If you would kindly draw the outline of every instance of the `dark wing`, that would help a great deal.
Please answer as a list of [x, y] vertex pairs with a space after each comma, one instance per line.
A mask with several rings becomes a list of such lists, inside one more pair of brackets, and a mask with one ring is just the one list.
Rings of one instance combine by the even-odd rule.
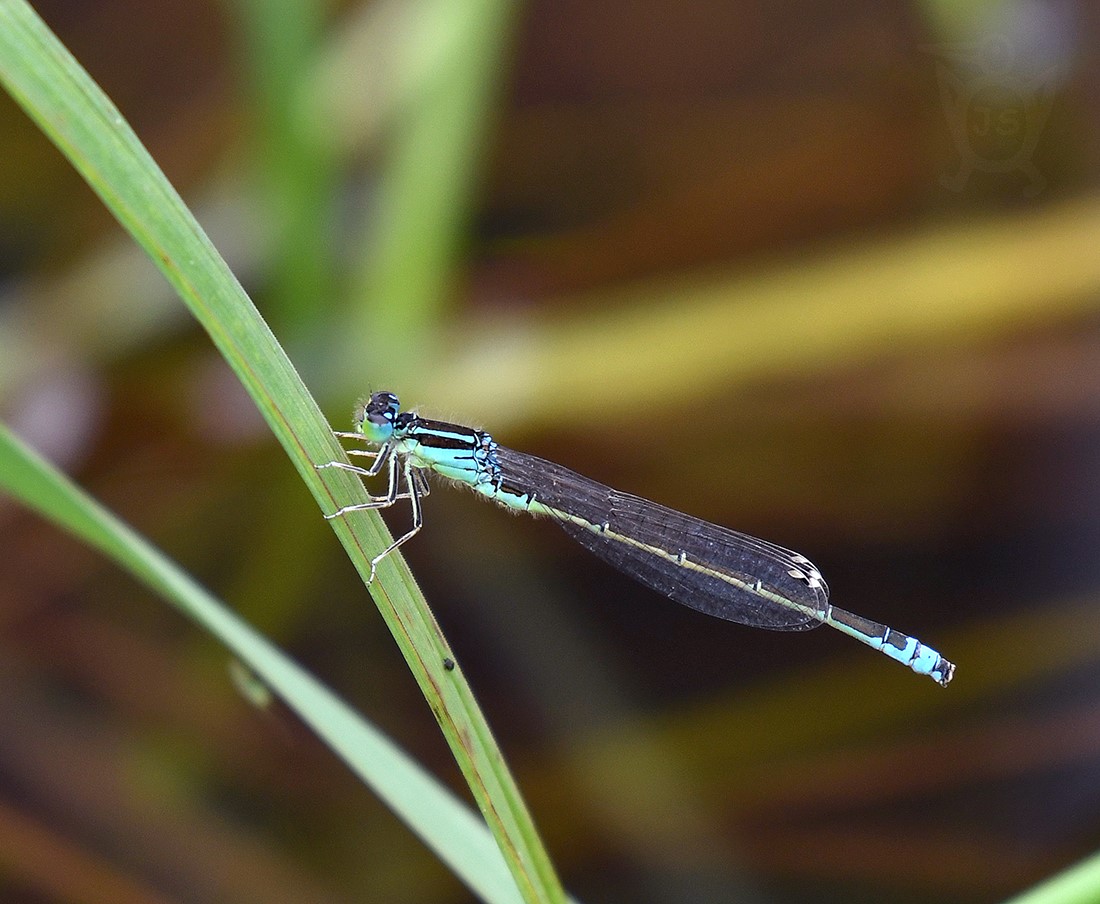
[[704, 521], [629, 494], [619, 492], [554, 463], [498, 446], [495, 453], [504, 486], [535, 495], [531, 513], [540, 514], [540, 507], [585, 548], [642, 583], [684, 605], [726, 620], [777, 630], [800, 630], [816, 627], [828, 611], [828, 588], [815, 567], [803, 556], [773, 544]]

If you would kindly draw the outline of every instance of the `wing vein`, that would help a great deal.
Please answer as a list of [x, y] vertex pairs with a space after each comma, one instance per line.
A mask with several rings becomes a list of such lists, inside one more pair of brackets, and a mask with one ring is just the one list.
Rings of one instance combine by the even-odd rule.
[[584, 547], [642, 583], [681, 604], [730, 621], [775, 630], [801, 630], [817, 626], [828, 613], [828, 587], [810, 561], [795, 552], [611, 488], [554, 463], [499, 446], [494, 452], [503, 484], [536, 497], [529, 510], [535, 514], [547, 514]]

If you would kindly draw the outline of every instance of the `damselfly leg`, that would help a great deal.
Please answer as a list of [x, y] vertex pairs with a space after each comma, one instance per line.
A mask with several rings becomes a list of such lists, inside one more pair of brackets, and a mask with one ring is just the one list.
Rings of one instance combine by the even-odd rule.
[[376, 453], [363, 450], [351, 450], [367, 457], [373, 457], [374, 461], [370, 467], [366, 469], [344, 462], [333, 461], [315, 466], [317, 470], [332, 468], [347, 471], [363, 477], [376, 477], [388, 464], [388, 490], [386, 496], [376, 497], [368, 492], [371, 502], [346, 506], [333, 513], [324, 516], [328, 521], [352, 511], [386, 508], [393, 505], [401, 496], [398, 492], [397, 460], [389, 446], [385, 446]]
[[[375, 577], [377, 567], [380, 562], [419, 532], [423, 524], [421, 500], [421, 487], [427, 487], [426, 478], [406, 459], [403, 463], [403, 477], [408, 491], [393, 498], [410, 498], [412, 513], [412, 526], [406, 533], [394, 541], [371, 560], [371, 573], [365, 585], [369, 587]], [[396, 470], [396, 466], [392, 465], [392, 469]]]
[[[418, 533], [423, 524], [421, 497], [430, 494], [430, 488], [426, 476], [406, 459], [400, 461], [401, 473], [398, 472], [400, 456], [393, 454], [391, 448], [385, 446], [377, 452], [366, 450], [347, 450], [347, 455], [357, 455], [374, 459], [371, 468], [363, 468], [344, 462], [334, 461], [315, 466], [317, 470], [329, 468], [343, 470], [364, 477], [375, 477], [388, 465], [388, 490], [385, 496], [377, 497], [370, 495], [370, 502], [345, 506], [335, 512], [324, 516], [328, 521], [354, 511], [387, 509], [401, 499], [410, 499], [412, 514], [412, 527], [371, 560], [371, 571], [366, 586], [373, 582], [378, 564], [391, 553]], [[399, 491], [402, 479], [405, 487], [403, 492]], [[337, 434], [339, 436], [356, 436], [356, 434]]]

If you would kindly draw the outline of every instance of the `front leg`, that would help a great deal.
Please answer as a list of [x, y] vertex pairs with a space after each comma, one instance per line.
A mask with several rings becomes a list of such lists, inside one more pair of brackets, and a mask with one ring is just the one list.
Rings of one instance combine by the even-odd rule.
[[389, 464], [388, 493], [383, 497], [370, 496], [370, 502], [345, 506], [333, 513], [324, 516], [328, 521], [354, 511], [388, 508], [399, 499], [398, 486], [397, 457], [385, 446], [369, 470], [342, 462], [332, 462], [315, 466], [318, 470], [326, 468], [334, 468], [351, 472], [361, 476], [372, 477], [377, 475], [381, 467]]

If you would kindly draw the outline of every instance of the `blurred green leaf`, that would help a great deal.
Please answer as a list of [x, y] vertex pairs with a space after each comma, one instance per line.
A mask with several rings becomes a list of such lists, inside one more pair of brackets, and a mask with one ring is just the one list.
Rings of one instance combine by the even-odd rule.
[[368, 237], [364, 241], [364, 262], [349, 292], [355, 306], [344, 343], [336, 357], [337, 362], [357, 361], [366, 342], [385, 385], [400, 385], [409, 373], [436, 360], [435, 332], [454, 281], [454, 263], [464, 237], [487, 125], [498, 89], [516, 5], [509, 0], [469, 0], [463, 4], [442, 0], [421, 0], [413, 5], [417, 27], [398, 32], [405, 40], [397, 49], [399, 71], [418, 70], [415, 88], [392, 126]]

